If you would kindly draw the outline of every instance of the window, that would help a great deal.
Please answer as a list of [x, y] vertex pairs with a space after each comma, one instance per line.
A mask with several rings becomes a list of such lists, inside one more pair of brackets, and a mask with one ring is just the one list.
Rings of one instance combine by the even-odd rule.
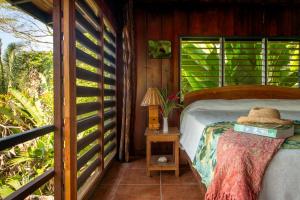
[[300, 42], [295, 40], [275, 40], [267, 38], [242, 39], [230, 38], [225, 38], [181, 38], [180, 49], [181, 83], [181, 92], [184, 94], [196, 90], [221, 86], [238, 85], [272, 85], [292, 87], [299, 87], [299, 54]]
[[262, 74], [263, 69], [262, 64], [263, 66], [263, 52], [262, 41], [226, 41], [224, 44], [224, 54], [225, 52], [224, 61], [224, 68], [225, 72], [224, 81], [224, 85], [234, 85], [263, 84], [264, 74]]
[[291, 87], [299, 87], [299, 65], [300, 67], [299, 58], [299, 47], [300, 41], [268, 41], [267, 50], [267, 66], [268, 64], [267, 73], [267, 81], [268, 85], [284, 86]]
[[184, 93], [194, 90], [197, 90], [206, 88], [217, 87], [220, 85], [219, 78], [221, 74], [219, 61], [220, 59], [220, 45], [219, 40], [182, 40], [181, 43], [181, 88]]

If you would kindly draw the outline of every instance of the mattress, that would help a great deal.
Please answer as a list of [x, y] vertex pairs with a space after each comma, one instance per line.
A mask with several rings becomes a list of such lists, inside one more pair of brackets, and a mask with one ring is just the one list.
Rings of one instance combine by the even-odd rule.
[[[280, 111], [282, 119], [283, 118], [295, 120], [300, 120], [300, 100], [280, 100], [272, 99], [274, 100], [250, 99], [252, 100], [244, 99], [240, 100], [202, 100], [195, 102], [184, 109], [181, 116], [181, 125], [180, 127], [181, 137], [180, 141], [181, 147], [187, 154], [192, 162], [194, 159], [198, 145], [203, 131], [207, 125], [217, 122], [226, 121], [235, 121], [240, 116], [247, 115], [250, 108], [256, 106], [271, 107], [276, 108]], [[260, 199], [263, 200], [286, 200], [284, 199], [293, 200], [300, 199], [300, 150], [280, 149], [274, 157], [266, 171], [266, 173], [263, 179], [263, 188], [260, 194]]]

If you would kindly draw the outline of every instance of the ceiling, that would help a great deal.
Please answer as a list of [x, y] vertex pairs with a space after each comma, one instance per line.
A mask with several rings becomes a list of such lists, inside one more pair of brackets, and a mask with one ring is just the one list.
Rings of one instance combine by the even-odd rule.
[[[29, 14], [45, 23], [50, 24], [52, 23], [53, 0], [7, 0], [8, 2], [17, 7], [21, 9]], [[118, 5], [118, 8], [123, 5], [123, 3], [127, 0], [103, 0], [107, 2], [112, 8], [112, 6], [117, 7]], [[88, 1], [101, 1], [99, 0], [85, 0]]]
[[13, 5], [21, 9], [34, 17], [47, 24], [51, 24], [52, 22], [52, 16], [53, 0], [6, 0], [9, 2]]
[[264, 5], [268, 4], [281, 5], [296, 5], [294, 4], [300, 5], [300, 0], [133, 0], [135, 4], [140, 4], [138, 5], [147, 4], [154, 4], [158, 5], [167, 4], [186, 4], [184, 3], [191, 4], [255, 4]]
[[[296, 5], [300, 5], [300, 0], [132, 0], [135, 5], [150, 6], [157, 6], [162, 5], [175, 7], [183, 5], [189, 6], [198, 5], [244, 5], [242, 4], [251, 5], [289, 5], [291, 6]], [[52, 18], [53, 0], [7, 0], [12, 4], [20, 8], [34, 17], [40, 20], [45, 23], [50, 24], [52, 23]], [[107, 0], [107, 3], [112, 4], [111, 6], [118, 8], [120, 10], [124, 3], [130, 0]]]

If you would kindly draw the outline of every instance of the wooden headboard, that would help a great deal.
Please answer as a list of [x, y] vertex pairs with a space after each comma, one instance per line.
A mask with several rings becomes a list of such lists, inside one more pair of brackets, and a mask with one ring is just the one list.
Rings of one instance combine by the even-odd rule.
[[198, 100], [219, 99], [228, 99], [226, 100], [235, 99], [300, 99], [300, 89], [294, 88], [272, 86], [246, 85], [244, 86], [228, 86], [216, 88], [208, 89], [201, 90], [188, 93], [184, 96], [184, 105], [188, 105]]

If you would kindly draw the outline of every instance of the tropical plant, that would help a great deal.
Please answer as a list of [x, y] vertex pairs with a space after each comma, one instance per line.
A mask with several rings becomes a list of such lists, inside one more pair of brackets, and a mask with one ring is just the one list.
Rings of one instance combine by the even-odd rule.
[[1, 94], [6, 94], [8, 90], [8, 88], [12, 86], [12, 80], [14, 77], [12, 72], [17, 65], [20, 64], [16, 58], [16, 56], [17, 52], [21, 49], [22, 45], [20, 44], [13, 43], [9, 44], [6, 50], [2, 56], [2, 41], [0, 41], [0, 57], [1, 63], [0, 61], [1, 77]]
[[[5, 161], [3, 157], [1, 160], [7, 163], [4, 165], [0, 165], [1, 172], [0, 175], [0, 197], [4, 197], [8, 195], [33, 179], [38, 176], [45, 172], [49, 167], [53, 166], [53, 134], [42, 137], [18, 146], [12, 149], [5, 151], [4, 154], [1, 154], [2, 157], [6, 156]], [[53, 190], [53, 181], [45, 185], [38, 190], [35, 194], [51, 194]]]
[[182, 106], [182, 105], [178, 103], [179, 97], [179, 93], [172, 94], [168, 94], [168, 90], [163, 88], [159, 90], [159, 92], [161, 99], [162, 102], [160, 106], [161, 106], [161, 112], [163, 117], [167, 118], [172, 111], [174, 109]]
[[[4, 197], [21, 187], [23, 185], [27, 183], [35, 177], [41, 174], [48, 168], [53, 165], [53, 134], [47, 135], [37, 139], [24, 143], [0, 153], [0, 196]], [[10, 88], [8, 94], [0, 96], [1, 100], [0, 102], [1, 110], [0, 108], [1, 117], [0, 119], [2, 131], [2, 137], [39, 126], [48, 124], [50, 119], [49, 112], [44, 112], [41, 107], [35, 104], [33, 100], [17, 90]], [[37, 193], [44, 194], [50, 194], [53, 189], [53, 183], [51, 182], [41, 188]]]
[[[53, 107], [53, 99], [52, 52], [36, 52], [23, 50], [22, 44], [9, 44], [4, 54], [0, 53], [0, 76], [1, 80], [0, 109], [0, 137], [4, 137], [12, 134], [16, 134], [33, 128], [53, 123], [52, 119]], [[8, 195], [30, 181], [37, 176], [41, 174], [48, 168], [53, 165], [53, 133], [14, 147], [0, 153], [0, 199]], [[51, 194], [53, 191], [53, 182], [51, 181], [34, 193], [38, 194]]]
[[[37, 127], [52, 123], [53, 109], [53, 60], [52, 52], [40, 51], [33, 51], [32, 48], [36, 47], [46, 49], [52, 49], [52, 28], [27, 15], [16, 7], [11, 5], [4, 0], [0, 0], [0, 30], [13, 36], [21, 40], [22, 43], [10, 43], [5, 50], [2, 47], [2, 43], [0, 38], [0, 137], [3, 137], [25, 131]], [[3, 198], [41, 174], [48, 168], [53, 165], [53, 134], [44, 136], [14, 147], [0, 152], [0, 199]], [[53, 181], [50, 181], [34, 193], [40, 195], [53, 193]]]
[[3, 94], [7, 92], [7, 85], [5, 81], [6, 79], [5, 74], [6, 76], [5, 70], [4, 72], [4, 67], [2, 61], [2, 41], [0, 38], [0, 94]]

